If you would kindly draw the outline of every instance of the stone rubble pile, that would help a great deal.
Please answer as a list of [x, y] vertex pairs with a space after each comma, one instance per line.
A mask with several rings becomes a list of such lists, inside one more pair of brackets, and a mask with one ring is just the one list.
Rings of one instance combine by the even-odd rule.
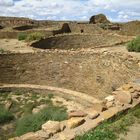
[[13, 138], [10, 140], [47, 140], [45, 139], [54, 140], [71, 140], [75, 138], [76, 136], [95, 128], [99, 125], [105, 120], [107, 120], [115, 116], [115, 115], [128, 109], [130, 109], [140, 104], [140, 83], [128, 83], [130, 84], [126, 84], [119, 88], [110, 95], [103, 100], [102, 103], [97, 103], [95, 104], [91, 107], [84, 110], [74, 110], [69, 112], [68, 115], [69, 119], [61, 122], [53, 121], [49, 121], [42, 125], [42, 129], [36, 132], [31, 132], [19, 137]]

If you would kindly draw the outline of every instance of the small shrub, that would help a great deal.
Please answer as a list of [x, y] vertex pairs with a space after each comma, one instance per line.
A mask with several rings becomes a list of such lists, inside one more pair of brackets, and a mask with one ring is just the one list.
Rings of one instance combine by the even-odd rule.
[[27, 104], [23, 107], [24, 116], [25, 115], [31, 114], [34, 107], [35, 107], [35, 103], [29, 103]]
[[101, 28], [105, 30], [107, 29], [108, 25], [105, 23], [101, 23], [100, 25], [100, 29]]
[[4, 49], [0, 48], [0, 52], [1, 54], [5, 52]]
[[10, 112], [7, 110], [2, 106], [0, 106], [0, 123], [5, 123], [10, 121], [14, 119], [14, 117], [11, 112]]
[[136, 39], [134, 39], [128, 43], [127, 48], [128, 51], [133, 52], [133, 51], [136, 52], [140, 52], [140, 36], [136, 37]]
[[19, 33], [18, 38], [19, 41], [24, 40], [26, 40], [27, 36], [27, 34], [25, 33]]
[[55, 96], [51, 93], [49, 93], [48, 96], [49, 99], [51, 99]]
[[45, 109], [44, 109], [38, 113], [36, 114], [31, 114], [20, 119], [17, 123], [16, 131], [16, 135], [19, 136], [24, 134], [28, 132], [34, 132], [40, 129], [41, 129], [42, 124], [43, 124], [47, 121], [49, 120], [60, 121], [67, 119], [67, 116], [66, 109], [61, 107], [56, 107], [52, 106], [50, 107], [49, 107]]
[[39, 40], [43, 38], [45, 36], [43, 34], [38, 32], [34, 32], [34, 33], [29, 34], [26, 39], [27, 43], [28, 41], [31, 42], [29, 41]]

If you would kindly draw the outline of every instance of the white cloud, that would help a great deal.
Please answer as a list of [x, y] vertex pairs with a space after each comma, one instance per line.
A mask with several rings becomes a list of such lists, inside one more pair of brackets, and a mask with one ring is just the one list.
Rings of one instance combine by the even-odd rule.
[[13, 6], [14, 4], [13, 0], [0, 0], [0, 8], [1, 6], [3, 7], [7, 6], [5, 7], [9, 6]]
[[140, 10], [139, 6], [140, 4], [140, 0], [22, 0], [18, 1], [6, 0], [0, 0], [0, 16], [20, 16], [38, 19], [42, 19], [61, 20], [87, 20], [93, 15], [99, 13], [103, 13], [107, 14], [108, 17], [114, 21], [124, 21], [136, 19], [140, 19]]

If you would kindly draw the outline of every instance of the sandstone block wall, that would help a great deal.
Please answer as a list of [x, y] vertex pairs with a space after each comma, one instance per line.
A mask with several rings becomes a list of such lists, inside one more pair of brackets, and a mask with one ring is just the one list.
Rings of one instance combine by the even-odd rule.
[[70, 23], [68, 24], [70, 28], [72, 33], [79, 33], [83, 32], [84, 33], [96, 34], [100, 34], [104, 32], [102, 28], [101, 30], [100, 26], [99, 28], [98, 25], [95, 25], [91, 24], [93, 25], [89, 24], [82, 24], [74, 23]]

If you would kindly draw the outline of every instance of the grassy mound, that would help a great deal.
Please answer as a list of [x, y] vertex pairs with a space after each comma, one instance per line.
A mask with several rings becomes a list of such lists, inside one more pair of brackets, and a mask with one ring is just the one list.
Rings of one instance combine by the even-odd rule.
[[0, 123], [5, 123], [10, 121], [14, 119], [14, 117], [11, 112], [10, 112], [7, 110], [2, 106], [0, 106]]
[[50, 107], [49, 107], [45, 109], [44, 109], [38, 113], [36, 114], [31, 114], [20, 119], [17, 123], [16, 131], [16, 135], [19, 136], [24, 134], [28, 132], [34, 132], [40, 129], [41, 129], [42, 124], [43, 124], [49, 120], [60, 121], [65, 120], [67, 119], [67, 115], [66, 110], [65, 108], [52, 106]]
[[138, 36], [138, 38], [137, 36], [135, 40], [134, 38], [131, 42], [129, 42], [127, 46], [127, 50], [131, 52], [140, 52], [140, 36]]

